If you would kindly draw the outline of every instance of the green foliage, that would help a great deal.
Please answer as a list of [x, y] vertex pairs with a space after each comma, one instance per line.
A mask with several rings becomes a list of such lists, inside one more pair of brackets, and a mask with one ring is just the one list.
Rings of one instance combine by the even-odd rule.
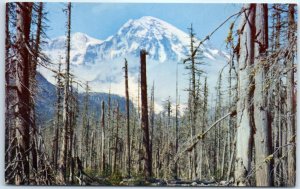
[[218, 182], [221, 178], [221, 171], [222, 170], [218, 169], [215, 171], [214, 177]]
[[122, 180], [122, 175], [119, 171], [115, 171], [117, 172], [111, 174], [108, 178], [108, 181], [113, 185], [119, 185]]
[[109, 164], [105, 164], [105, 169], [102, 173], [103, 178], [104, 177], [107, 177], [111, 175], [112, 173], [112, 168]]
[[89, 167], [84, 170], [86, 174], [90, 176], [91, 177], [96, 177], [100, 175], [101, 175], [100, 172], [101, 171], [97, 169], [93, 169]]

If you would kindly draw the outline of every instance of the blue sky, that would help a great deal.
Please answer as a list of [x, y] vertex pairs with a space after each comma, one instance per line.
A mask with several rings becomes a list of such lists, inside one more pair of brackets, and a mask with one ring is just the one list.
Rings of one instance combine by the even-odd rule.
[[[145, 16], [152, 16], [163, 20], [186, 32], [191, 23], [192, 23], [196, 33], [199, 38], [203, 38], [212, 31], [229, 16], [239, 11], [241, 7], [241, 4], [199, 4], [169, 3], [125, 3], [73, 3], [72, 16], [72, 32], [81, 32], [102, 40], [116, 33], [120, 27], [130, 19], [136, 19]], [[48, 24], [50, 27], [46, 34], [51, 38], [63, 35], [65, 34], [65, 27], [66, 17], [62, 10], [65, 6], [65, 3], [46, 3], [46, 9], [48, 12]], [[225, 47], [224, 40], [227, 34], [230, 23], [226, 23], [217, 33], [216, 32], [210, 42], [214, 47], [223, 49]]]

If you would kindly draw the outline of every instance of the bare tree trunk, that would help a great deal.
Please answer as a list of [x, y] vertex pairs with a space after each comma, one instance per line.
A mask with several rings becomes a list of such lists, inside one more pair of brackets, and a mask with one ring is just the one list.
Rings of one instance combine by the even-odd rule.
[[[34, 48], [34, 55], [31, 67], [29, 68], [31, 69], [30, 74], [30, 89], [32, 93], [31, 104], [31, 110], [32, 130], [32, 136], [34, 137], [38, 137], [36, 130], [36, 120], [35, 107], [34, 100], [35, 102], [36, 84], [36, 72], [38, 60], [38, 58], [40, 55], [40, 45], [42, 29], [43, 9], [43, 4], [44, 3], [40, 2], [38, 8], [37, 12], [38, 12], [36, 35], [35, 43]], [[32, 160], [33, 170], [34, 168], [36, 172], [39, 172], [38, 167], [39, 169], [38, 158], [38, 152], [39, 152], [35, 145], [35, 142], [32, 142]]]
[[70, 101], [69, 126], [69, 133], [68, 152], [67, 163], [69, 170], [69, 180], [70, 184], [73, 184], [73, 156], [72, 158], [73, 150], [73, 140], [74, 128], [76, 116], [75, 104], [75, 97], [74, 95], [72, 83], [73, 83], [72, 78], [70, 82], [71, 83], [71, 87], [70, 92], [71, 96]]
[[229, 181], [230, 180], [230, 176], [232, 168], [232, 166], [234, 163], [234, 158], [235, 148], [236, 140], [234, 140], [234, 142], [232, 144], [232, 149], [231, 156], [229, 162], [227, 173], [227, 179], [225, 180]]
[[[179, 114], [178, 110], [179, 106], [178, 91], [178, 63], [176, 66], [176, 97], [175, 118], [175, 151], [176, 155], [178, 153], [179, 143], [178, 128], [179, 124], [178, 115], [179, 117], [178, 113]], [[175, 165], [175, 170], [174, 168], [175, 173], [174, 175], [175, 179], [178, 179], [178, 163], [176, 160]], [[201, 174], [201, 166], [200, 168], [200, 176]]]
[[131, 175], [131, 158], [130, 141], [130, 117], [129, 100], [128, 83], [128, 64], [126, 58], [125, 61], [125, 89], [126, 103], [127, 119], [127, 143], [128, 163], [127, 172], [129, 178]]
[[90, 126], [89, 107], [89, 93], [90, 89], [89, 86], [89, 82], [86, 82], [85, 87], [85, 93], [83, 103], [83, 110], [82, 121], [81, 140], [81, 155], [83, 155], [83, 153], [85, 153], [85, 157], [82, 156], [82, 158], [83, 163], [84, 167], [88, 167], [88, 156], [90, 149], [89, 151], [90, 137]]
[[[195, 34], [193, 32], [193, 28], [191, 24], [190, 33], [190, 40], [191, 66], [191, 85], [192, 105], [192, 136], [195, 136], [196, 132], [196, 126], [197, 112], [198, 108], [197, 105], [198, 103], [196, 99], [196, 63], [195, 56], [193, 56], [194, 52], [194, 38]], [[197, 175], [197, 169], [198, 165], [197, 160], [197, 155], [196, 148], [192, 150], [193, 158], [192, 160], [193, 164], [193, 169], [192, 174], [194, 179], [196, 179]]]
[[59, 64], [58, 73], [56, 77], [57, 81], [57, 87], [56, 85], [57, 94], [56, 111], [56, 124], [54, 140], [54, 168], [56, 172], [57, 170], [58, 161], [59, 147], [59, 141], [60, 135], [59, 135], [61, 127], [61, 114], [62, 108], [61, 104], [62, 96], [62, 87], [61, 74], [61, 62], [59, 62]]
[[[11, 111], [9, 107], [11, 103], [10, 99], [9, 98], [11, 92], [10, 91], [9, 87], [8, 87], [10, 83], [10, 75], [12, 75], [12, 69], [11, 71], [12, 63], [12, 62], [9, 57], [10, 55], [11, 44], [10, 27], [9, 28], [10, 22], [10, 6], [12, 6], [8, 3], [6, 3], [6, 7], [5, 30], [5, 86], [5, 135], [5, 150], [6, 152], [9, 146], [12, 141], [10, 137], [12, 132], [11, 125], [11, 115]], [[12, 156], [11, 150], [8, 154], [5, 154], [5, 164], [11, 160]]]
[[141, 93], [142, 113], [142, 121], [141, 125], [143, 133], [144, 156], [145, 162], [144, 168], [145, 176], [146, 178], [150, 178], [152, 175], [152, 160], [150, 146], [149, 135], [149, 131], [148, 112], [148, 108], [147, 89], [147, 85], [146, 66], [146, 56], [147, 52], [145, 50], [141, 50], [140, 52], [141, 74]]
[[102, 101], [101, 110], [101, 124], [102, 130], [101, 141], [102, 139], [101, 146], [101, 170], [104, 175], [105, 171], [105, 151], [104, 153], [105, 147], [105, 108], [104, 101]]
[[265, 68], [268, 44], [268, 15], [267, 4], [257, 4], [256, 11], [256, 23], [255, 21], [256, 29], [255, 58], [254, 62], [255, 70], [255, 78], [254, 103], [254, 113], [255, 133], [254, 137], [255, 147], [255, 156], [256, 166], [260, 166], [260, 169], [256, 169], [256, 186], [272, 186], [271, 164], [265, 162], [265, 158], [271, 154], [271, 148], [272, 144], [271, 135], [271, 124], [268, 118], [267, 98], [266, 86], [264, 85], [265, 77]]
[[252, 152], [253, 135], [252, 122], [252, 110], [250, 102], [252, 98], [253, 85], [250, 77], [251, 67], [253, 63], [254, 55], [254, 45], [253, 38], [255, 34], [253, 30], [255, 14], [255, 4], [244, 5], [244, 9], [248, 9], [244, 12], [240, 30], [241, 34], [239, 41], [240, 44], [239, 51], [240, 49], [238, 61], [239, 66], [238, 79], [238, 91], [239, 99], [237, 105], [237, 132], [236, 153], [235, 176], [235, 181], [236, 185], [241, 186], [250, 186], [249, 179], [247, 176], [251, 168]]
[[119, 104], [117, 104], [116, 111], [116, 130], [115, 145], [114, 160], [114, 168], [113, 172], [116, 173], [117, 168], [117, 164], [118, 150], [118, 139], [119, 135], [118, 137], [119, 133], [119, 121], [120, 117], [119, 112]]
[[71, 3], [68, 3], [67, 10], [67, 14], [68, 18], [67, 23], [67, 41], [66, 62], [65, 81], [64, 90], [63, 111], [63, 122], [64, 126], [63, 131], [63, 138], [61, 151], [60, 158], [60, 164], [59, 168], [60, 170], [60, 174], [59, 176], [62, 183], [65, 184], [66, 182], [66, 172], [67, 168], [66, 166], [67, 162], [68, 142], [69, 138], [68, 134], [69, 122], [68, 115], [69, 117], [69, 83], [70, 63], [70, 49], [71, 51], [70, 45], [71, 35], [70, 37], [71, 31]]
[[221, 169], [220, 178], [223, 178], [224, 174], [225, 161], [226, 155], [225, 157], [227, 146], [228, 143], [226, 142], [224, 142], [224, 145], [222, 155]]
[[[279, 78], [277, 82], [275, 84], [275, 94], [274, 101], [275, 105], [274, 126], [274, 132], [273, 138], [274, 136], [273, 151], [274, 151], [278, 149], [278, 147], [282, 146], [282, 138], [283, 134], [281, 122], [281, 95], [280, 88], [281, 78]], [[273, 40], [272, 47], [272, 51], [275, 51], [280, 49], [280, 44], [281, 22], [281, 15], [279, 11], [280, 10], [275, 9], [276, 8], [280, 8], [280, 4], [274, 4], [274, 9], [275, 12], [273, 16], [273, 28], [272, 32], [273, 32], [272, 38]], [[280, 149], [277, 154], [274, 155], [274, 186], [282, 186], [283, 175], [284, 159], [279, 159], [282, 155], [282, 149]], [[274, 71], [277, 75], [278, 74], [279, 70], [279, 65], [277, 60], [274, 64], [276, 64], [278, 68]], [[272, 107], [272, 105], [269, 106]]]
[[[288, 58], [287, 63], [287, 68], [291, 70], [287, 73], [287, 126], [288, 134], [287, 138], [289, 143], [294, 142], [295, 142], [295, 133], [296, 135], [295, 128], [296, 106], [295, 96], [294, 91], [294, 68], [293, 70], [294, 64], [294, 55], [295, 57], [294, 48], [294, 44], [296, 40], [294, 39], [295, 35], [296, 28], [295, 19], [295, 5], [293, 4], [289, 4], [288, 7], [288, 32], [289, 48], [292, 49], [287, 58]], [[289, 147], [288, 156], [288, 186], [290, 187], [295, 186], [296, 178], [296, 150], [295, 145]]]
[[[275, 107], [274, 124], [274, 128], [273, 133], [274, 131], [273, 140], [273, 151], [277, 150], [280, 145], [281, 147], [280, 143], [281, 137], [280, 138], [281, 132], [280, 126], [281, 127], [279, 116], [280, 118], [280, 113], [279, 115], [280, 110], [279, 105], [280, 107], [280, 95], [278, 95], [279, 83], [278, 81], [275, 85], [275, 89], [276, 93], [274, 102]], [[279, 156], [280, 158], [282, 154], [281, 153], [282, 150], [278, 150], [280, 151], [274, 156], [274, 186], [280, 186], [280, 180], [282, 176], [281, 174], [283, 172], [280, 170], [281, 164], [279, 164]]]
[[90, 166], [92, 170], [93, 170], [95, 166], [94, 166], [93, 162], [94, 164], [93, 158], [94, 160], [94, 153], [95, 139], [95, 133], [96, 132], [92, 131], [91, 136], [91, 142], [90, 157]]
[[[156, 157], [152, 155], [154, 154], [153, 149], [154, 135], [154, 121], [155, 117], [154, 106], [154, 83], [153, 81], [152, 89], [151, 89], [150, 106], [150, 125], [151, 129], [150, 132], [151, 130], [150, 137], [150, 148], [152, 160], [153, 161], [155, 162], [154, 158]], [[153, 169], [155, 169], [154, 166]]]
[[[203, 92], [203, 98], [202, 115], [202, 121], [201, 132], [206, 129], [205, 127], [207, 124], [207, 118], [208, 102], [208, 90], [207, 81], [207, 77], [205, 77]], [[199, 177], [200, 181], [202, 179], [202, 175], [203, 169], [204, 159], [206, 155], [204, 152], [205, 150], [205, 143], [204, 141], [200, 141], [200, 158], [199, 173]]]
[[38, 13], [37, 23], [35, 44], [34, 49], [34, 61], [32, 63], [31, 70], [32, 68], [32, 72], [31, 76], [33, 80], [34, 79], [36, 74], [37, 65], [38, 63], [38, 59], [40, 51], [41, 38], [42, 30], [43, 24], [42, 26], [43, 17], [44, 13], [43, 12], [44, 9], [43, 2], [39, 2]]
[[110, 168], [112, 160], [111, 157], [111, 152], [110, 148], [111, 142], [110, 132], [112, 128], [111, 121], [111, 91], [109, 88], [109, 94], [107, 106], [108, 107], [107, 110], [107, 130], [106, 128], [107, 132], [107, 137], [106, 135], [107, 139], [107, 145], [106, 143], [108, 151], [107, 164]]
[[18, 159], [18, 169], [24, 173], [24, 175], [21, 174], [21, 172], [17, 172], [15, 179], [15, 184], [21, 184], [28, 183], [30, 174], [29, 165], [29, 151], [30, 136], [29, 132], [31, 124], [30, 115], [30, 97], [31, 95], [29, 89], [30, 64], [29, 59], [29, 39], [31, 23], [31, 15], [32, 11], [33, 3], [17, 3], [17, 24], [16, 45], [18, 49], [16, 56], [16, 60], [18, 61], [16, 65], [16, 84], [17, 92], [16, 99], [17, 103], [15, 107], [16, 119], [16, 131], [17, 141], [20, 148], [20, 156]]

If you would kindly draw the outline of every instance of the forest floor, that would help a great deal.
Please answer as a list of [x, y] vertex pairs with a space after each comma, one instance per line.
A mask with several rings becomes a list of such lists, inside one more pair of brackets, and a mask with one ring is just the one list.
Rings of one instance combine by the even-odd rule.
[[147, 180], [140, 178], [136, 178], [118, 179], [100, 178], [96, 178], [92, 180], [94, 181], [83, 179], [85, 180], [81, 185], [106, 186], [110, 185], [113, 186], [170, 186], [175, 187], [179, 186], [183, 187], [192, 186], [196, 187], [211, 186], [229, 186], [233, 184], [230, 182], [224, 181], [216, 182], [218, 181], [197, 180], [181, 180], [179, 179], [175, 180], [171, 180], [157, 179], [153, 178], [149, 180]]

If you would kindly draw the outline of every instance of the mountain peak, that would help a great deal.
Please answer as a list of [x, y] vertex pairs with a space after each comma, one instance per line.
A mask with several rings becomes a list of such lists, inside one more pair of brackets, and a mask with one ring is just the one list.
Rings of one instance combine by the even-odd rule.
[[151, 16], [144, 16], [137, 19], [131, 19], [124, 24], [120, 29], [118, 33], [119, 34], [121, 34], [129, 30], [127, 29], [129, 28], [133, 28], [141, 30], [147, 30], [144, 32], [142, 32], [142, 34], [151, 33], [151, 32], [157, 34], [157, 35], [161, 34], [165, 34], [169, 36], [174, 35], [175, 35], [183, 40], [187, 40], [188, 39], [188, 35], [184, 32], [172, 25], [158, 18]]
[[74, 40], [76, 41], [80, 41], [85, 42], [85, 43], [89, 41], [89, 39], [90, 39], [92, 38], [87, 35], [87, 34], [79, 32], [76, 32], [71, 34], [71, 38], [74, 42]]
[[[104, 42], [93, 38], [84, 33], [78, 32], [72, 34], [71, 43], [71, 56], [74, 64], [92, 64], [104, 60], [109, 60], [120, 57], [125, 57], [131, 55], [138, 57], [140, 49], [145, 49], [149, 54], [149, 58], [155, 61], [163, 62], [168, 61], [180, 61], [188, 55], [190, 42], [189, 35], [176, 27], [158, 18], [151, 16], [145, 16], [138, 18], [129, 20], [121, 27], [117, 33], [109, 37]], [[51, 48], [51, 44], [49, 45], [50, 49], [61, 49], [65, 47], [65, 37], [58, 40], [54, 39], [52, 44], [55, 45], [55, 48]], [[201, 49], [205, 51], [203, 55], [212, 60], [219, 54], [212, 53], [210, 48], [201, 47]]]
[[135, 19], [132, 21], [138, 22], [142, 24], [143, 23], [148, 23], [146, 24], [152, 23], [166, 25], [173, 27], [175, 27], [165, 21], [160, 19], [156, 17], [150, 16], [142, 16], [142, 17]]
[[74, 32], [76, 33], [72, 33], [71, 36], [71, 41], [75, 42], [76, 44], [76, 42], [85, 43], [102, 43], [103, 41], [92, 37], [84, 33], [80, 32]]
[[151, 16], [143, 16], [138, 19], [143, 20], [156, 20], [163, 21], [158, 18]]
[[[160, 19], [150, 16], [144, 16], [137, 19], [131, 19], [124, 24], [119, 30], [116, 35], [112, 37], [110, 45], [119, 47], [117, 49], [113, 49], [111, 56], [115, 57], [119, 57], [128, 54], [132, 54], [138, 56], [140, 49], [144, 49], [149, 53], [149, 57], [153, 59], [158, 61], [163, 62], [167, 60], [172, 60], [179, 61], [188, 52], [187, 49], [189, 43], [188, 39], [188, 35], [174, 26]], [[121, 51], [120, 47], [126, 50]]]

